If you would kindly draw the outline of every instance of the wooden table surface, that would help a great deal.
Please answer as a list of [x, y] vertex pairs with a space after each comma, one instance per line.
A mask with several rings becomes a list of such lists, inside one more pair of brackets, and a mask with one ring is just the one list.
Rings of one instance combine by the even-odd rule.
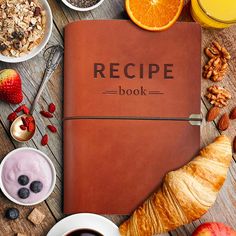
[[[54, 74], [40, 100], [35, 113], [38, 125], [35, 137], [31, 141], [24, 145], [14, 142], [9, 135], [9, 124], [6, 117], [17, 107], [0, 102], [0, 158], [2, 159], [7, 153], [16, 148], [24, 146], [34, 147], [44, 152], [50, 157], [54, 164], [57, 172], [57, 180], [55, 190], [48, 199], [36, 207], [46, 215], [46, 217], [42, 224], [36, 227], [31, 224], [27, 219], [28, 215], [33, 208], [17, 206], [8, 200], [0, 192], [0, 236], [12, 236], [19, 232], [34, 236], [44, 236], [55, 223], [64, 217], [62, 210], [62, 182], [63, 178], [62, 151], [62, 142], [63, 138], [62, 129], [63, 97], [63, 75], [62, 77], [63, 62]], [[53, 32], [48, 46], [55, 44], [63, 44], [63, 29], [65, 25], [72, 21], [84, 19], [118, 19], [127, 18], [124, 9], [124, 0], [107, 0], [98, 8], [90, 12], [84, 13], [79, 13], [68, 8], [59, 0], [48, 0], [53, 12], [54, 20]], [[227, 180], [218, 196], [216, 203], [201, 219], [182, 227], [168, 234], [162, 235], [179, 235], [183, 236], [190, 235], [193, 231], [200, 223], [208, 221], [219, 221], [230, 225], [236, 229], [236, 160], [234, 155], [234, 160], [229, 171]], [[232, 58], [230, 61], [229, 70], [224, 80], [218, 84], [224, 86], [231, 91], [233, 98], [227, 107], [222, 109], [222, 112], [228, 112], [236, 103], [236, 26], [222, 30], [203, 29], [202, 46], [203, 48], [213, 40], [217, 40], [227, 48], [231, 54]], [[23, 83], [24, 99], [24, 103], [30, 106], [40, 84], [45, 65], [45, 61], [42, 53], [27, 62], [16, 64], [12, 64], [0, 63], [0, 69], [11, 68], [18, 70], [22, 77]], [[213, 141], [213, 139], [221, 133], [217, 130], [215, 122], [209, 123], [203, 122], [201, 129], [201, 145], [203, 146]], [[57, 126], [60, 131], [56, 134], [49, 134], [49, 142], [48, 146], [42, 147], [40, 143], [42, 136], [45, 132], [45, 126], [49, 124], [53, 124]], [[58, 106], [54, 118], [49, 120], [43, 118], [39, 113], [42, 107], [47, 107], [52, 101]], [[204, 117], [210, 106], [204, 97], [205, 92], [207, 87], [214, 83], [202, 79], [202, 87], [201, 110]], [[4, 217], [4, 212], [6, 208], [16, 206], [20, 211], [20, 218], [15, 221], [7, 221]], [[186, 21], [192, 21], [189, 11], [189, 2], [185, 7], [179, 20]], [[227, 134], [232, 140], [236, 133], [236, 121], [232, 121], [229, 129], [223, 133]], [[127, 216], [106, 216], [117, 224], [124, 220]], [[202, 62], [204, 64], [207, 58], [203, 55]], [[183, 46], [183, 50], [189, 50]]]

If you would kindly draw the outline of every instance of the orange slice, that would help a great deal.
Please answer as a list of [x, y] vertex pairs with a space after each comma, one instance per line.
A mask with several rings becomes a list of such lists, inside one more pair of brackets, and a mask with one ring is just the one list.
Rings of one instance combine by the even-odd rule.
[[182, 10], [184, 4], [184, 0], [126, 0], [126, 9], [128, 14], [133, 22], [142, 28], [152, 31], [161, 31], [167, 29], [175, 23], [179, 16]]

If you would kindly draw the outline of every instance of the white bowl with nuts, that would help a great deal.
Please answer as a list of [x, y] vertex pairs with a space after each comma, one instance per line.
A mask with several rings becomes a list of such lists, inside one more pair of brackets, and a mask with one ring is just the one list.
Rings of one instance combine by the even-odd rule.
[[37, 55], [46, 45], [51, 35], [53, 23], [52, 15], [50, 7], [47, 0], [2, 0], [0, 3], [0, 61], [11, 63], [16, 63], [28, 60]]

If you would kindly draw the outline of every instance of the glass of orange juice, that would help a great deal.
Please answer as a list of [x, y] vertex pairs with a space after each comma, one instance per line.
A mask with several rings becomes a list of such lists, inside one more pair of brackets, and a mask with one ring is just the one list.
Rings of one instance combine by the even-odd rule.
[[191, 13], [194, 20], [200, 23], [203, 27], [210, 28], [226, 28], [236, 23], [236, 0], [191, 0]]

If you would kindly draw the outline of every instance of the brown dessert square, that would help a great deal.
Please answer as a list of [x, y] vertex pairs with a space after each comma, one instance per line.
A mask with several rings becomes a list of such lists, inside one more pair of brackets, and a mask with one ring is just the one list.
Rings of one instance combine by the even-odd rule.
[[34, 225], [37, 225], [42, 224], [40, 223], [44, 220], [45, 216], [44, 214], [40, 212], [37, 208], [34, 208], [34, 209], [30, 214], [28, 217], [28, 220], [32, 222]]

